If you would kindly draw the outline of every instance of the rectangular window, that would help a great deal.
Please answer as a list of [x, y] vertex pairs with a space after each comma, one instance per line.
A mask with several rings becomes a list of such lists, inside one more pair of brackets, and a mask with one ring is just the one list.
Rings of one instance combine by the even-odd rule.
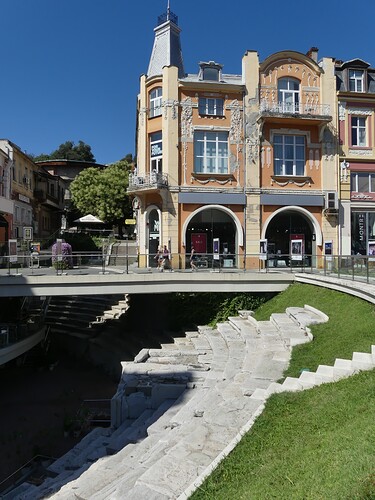
[[351, 192], [370, 193], [375, 193], [375, 173], [368, 173], [362, 172], [364, 173], [351, 173]]
[[162, 173], [162, 132], [157, 132], [150, 135], [150, 172]]
[[366, 118], [362, 117], [358, 117], [352, 116], [351, 119], [351, 145], [354, 146], [364, 147], [367, 145], [366, 140]]
[[150, 118], [154, 117], [159, 116], [162, 114], [162, 89], [161, 87], [157, 87], [150, 92], [149, 101], [150, 107], [149, 116]]
[[194, 171], [197, 173], [211, 173], [224, 174], [228, 173], [228, 132], [220, 132], [196, 131], [194, 135]]
[[303, 136], [274, 135], [274, 174], [284, 176], [303, 176], [305, 171], [305, 137]]
[[364, 71], [360, 70], [349, 70], [349, 90], [355, 92], [364, 92]]
[[202, 115], [219, 116], [223, 116], [224, 112], [224, 100], [220, 98], [199, 98], [199, 114]]

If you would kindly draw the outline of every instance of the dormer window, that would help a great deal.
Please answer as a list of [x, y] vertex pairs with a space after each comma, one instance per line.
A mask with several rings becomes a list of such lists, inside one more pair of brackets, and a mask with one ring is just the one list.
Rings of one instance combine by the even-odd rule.
[[199, 113], [202, 117], [204, 115], [211, 116], [223, 116], [224, 112], [224, 100], [221, 98], [207, 98], [203, 97], [199, 99]]
[[365, 71], [356, 69], [357, 70], [349, 70], [349, 91], [356, 92], [364, 92], [364, 72]]
[[216, 63], [212, 61], [211, 61], [207, 63], [200, 63], [199, 81], [200, 80], [217, 82], [221, 80], [221, 77], [222, 65]]

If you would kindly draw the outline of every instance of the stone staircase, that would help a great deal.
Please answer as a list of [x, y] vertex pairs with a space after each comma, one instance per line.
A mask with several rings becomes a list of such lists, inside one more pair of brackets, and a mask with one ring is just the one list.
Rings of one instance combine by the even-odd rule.
[[46, 323], [50, 325], [52, 333], [57, 334], [69, 335], [81, 338], [91, 338], [96, 336], [104, 322], [108, 320], [117, 319], [129, 309], [129, 299], [128, 295], [114, 294], [112, 295], [94, 296], [59, 296], [51, 298], [46, 319]]
[[351, 360], [337, 359], [333, 367], [320, 365], [315, 373], [305, 371], [297, 378], [287, 377], [282, 384], [278, 382], [289, 362], [292, 346], [312, 340], [309, 325], [328, 321], [327, 316], [308, 306], [302, 308], [288, 308], [284, 314], [273, 314], [269, 321], [256, 321], [249, 311], [240, 311], [239, 317], [232, 317], [213, 328], [202, 326], [169, 344], [162, 345], [160, 349], [142, 349], [133, 362], [122, 363], [123, 371], [116, 395], [112, 398], [111, 429], [97, 429], [85, 437], [78, 445], [47, 468], [51, 476], [39, 486], [24, 483], [4, 499], [34, 500], [43, 498], [66, 499], [76, 498], [93, 500], [114, 499], [186, 499], [203, 481], [238, 442], [264, 408], [266, 399], [275, 392], [302, 390], [323, 383], [332, 381], [375, 366], [375, 345], [370, 354], [354, 353]]

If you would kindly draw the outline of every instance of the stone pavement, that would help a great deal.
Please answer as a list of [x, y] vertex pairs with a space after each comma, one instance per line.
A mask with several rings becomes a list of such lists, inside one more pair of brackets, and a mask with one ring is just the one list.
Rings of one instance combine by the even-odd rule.
[[[327, 321], [327, 316], [308, 306], [304, 308], [288, 308], [285, 314], [273, 314], [269, 321], [256, 321], [249, 311], [242, 311], [239, 316], [217, 325], [215, 329], [205, 326], [157, 349], [143, 349], [133, 362], [123, 363], [123, 374], [117, 392], [112, 401], [112, 425], [110, 429], [96, 429], [85, 437], [78, 445], [48, 468], [50, 476], [39, 486], [25, 483], [3, 498], [25, 500], [45, 498], [62, 499], [166, 499], [187, 498], [234, 447], [262, 411], [267, 397], [272, 392], [302, 388], [302, 383], [288, 379], [282, 384], [277, 384], [289, 362], [292, 346], [311, 340], [311, 334], [307, 325]], [[348, 374], [349, 367], [338, 367], [343, 370]], [[306, 382], [310, 387], [314, 382], [309, 378]], [[368, 362], [358, 358], [359, 364]]]

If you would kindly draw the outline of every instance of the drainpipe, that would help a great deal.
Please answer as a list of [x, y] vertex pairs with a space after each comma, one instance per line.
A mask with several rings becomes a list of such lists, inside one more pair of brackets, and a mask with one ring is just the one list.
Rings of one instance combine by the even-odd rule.
[[244, 242], [243, 249], [244, 255], [243, 260], [243, 264], [244, 272], [246, 269], [246, 260], [247, 238], [246, 226], [247, 210], [247, 199], [246, 195], [247, 175], [246, 167], [247, 163], [247, 154], [246, 131], [246, 115], [245, 111], [246, 107], [246, 94], [244, 89], [243, 94], [243, 141], [244, 145], [243, 150], [244, 175], [243, 184], [243, 190], [245, 198], [245, 202], [243, 214], [244, 220]]

